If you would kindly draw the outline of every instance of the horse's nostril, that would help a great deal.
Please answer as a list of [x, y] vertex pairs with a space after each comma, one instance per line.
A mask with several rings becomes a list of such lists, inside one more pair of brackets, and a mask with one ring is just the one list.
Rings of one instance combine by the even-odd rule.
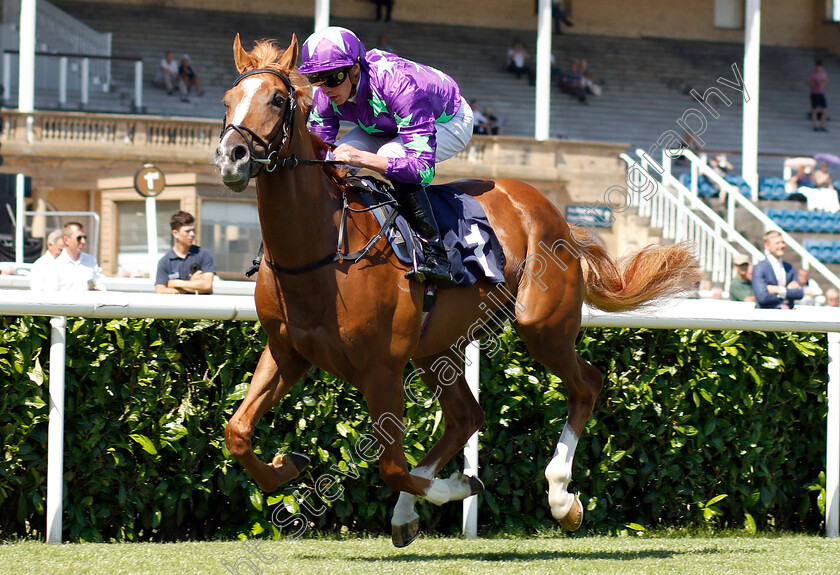
[[247, 148], [243, 146], [236, 146], [233, 151], [232, 156], [235, 161], [239, 161], [246, 157], [248, 153]]

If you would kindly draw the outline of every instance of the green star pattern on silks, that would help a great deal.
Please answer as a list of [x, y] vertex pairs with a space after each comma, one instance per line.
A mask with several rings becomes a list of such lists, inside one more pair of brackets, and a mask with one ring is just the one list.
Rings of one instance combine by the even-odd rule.
[[443, 123], [447, 122], [452, 118], [453, 118], [455, 114], [451, 114], [447, 115], [445, 110], [445, 108], [440, 117], [436, 119], [435, 123]]
[[414, 135], [411, 142], [404, 147], [414, 150], [418, 153], [429, 152], [433, 152], [432, 148], [429, 146], [428, 141], [430, 137], [429, 135]]
[[325, 120], [317, 111], [314, 107], [310, 110], [309, 121], [310, 124], [320, 124], [321, 126], [325, 126]]
[[387, 113], [387, 109], [386, 104], [376, 92], [372, 92], [373, 98], [369, 100], [369, 104], [370, 104], [374, 113], [374, 118], [382, 113]]
[[398, 130], [409, 126], [411, 121], [413, 117], [413, 113], [411, 113], [406, 117], [400, 117], [395, 112], [394, 117]]
[[377, 128], [375, 123], [370, 126], [366, 126], [361, 120], [356, 121], [360, 127], [369, 134], [382, 133], [383, 131]]
[[335, 103], [331, 101], [330, 104], [335, 113], [337, 113], [340, 117], [342, 114]]
[[435, 170], [433, 166], [430, 166], [422, 170], [420, 170], [419, 174], [421, 177], [421, 184], [430, 184], [434, 177]]

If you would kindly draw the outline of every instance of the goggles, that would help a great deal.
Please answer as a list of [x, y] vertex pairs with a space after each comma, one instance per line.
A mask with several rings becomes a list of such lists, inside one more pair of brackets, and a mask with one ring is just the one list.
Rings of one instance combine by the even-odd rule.
[[308, 74], [306, 76], [312, 86], [321, 86], [321, 85], [332, 88], [339, 86], [346, 80], [349, 75], [349, 71], [351, 67], [347, 67], [336, 70], [327, 72]]

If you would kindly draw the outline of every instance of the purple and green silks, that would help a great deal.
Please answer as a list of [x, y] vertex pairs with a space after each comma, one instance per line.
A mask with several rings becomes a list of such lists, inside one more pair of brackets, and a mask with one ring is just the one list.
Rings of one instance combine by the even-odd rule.
[[361, 66], [361, 73], [355, 97], [339, 106], [332, 104], [321, 88], [316, 88], [309, 118], [310, 130], [328, 142], [335, 143], [341, 121], [353, 122], [368, 133], [389, 140], [399, 137], [406, 152], [405, 158], [389, 158], [385, 176], [394, 181], [410, 183], [430, 183], [434, 176], [436, 141], [435, 123], [448, 122], [461, 106], [461, 95], [457, 83], [449, 76], [433, 68], [404, 59], [390, 53], [373, 49], [367, 52]]

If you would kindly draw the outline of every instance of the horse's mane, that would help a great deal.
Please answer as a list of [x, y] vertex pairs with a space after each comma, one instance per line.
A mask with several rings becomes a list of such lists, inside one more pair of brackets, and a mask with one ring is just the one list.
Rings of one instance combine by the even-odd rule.
[[[250, 65], [246, 66], [242, 73], [252, 69], [265, 68], [274, 69], [288, 76], [295, 87], [295, 95], [300, 105], [299, 107], [307, 117], [312, 102], [310, 85], [308, 79], [297, 71], [297, 68], [289, 69], [278, 64], [279, 60], [286, 51], [277, 45], [276, 41], [272, 39], [264, 39], [256, 42], [253, 50], [249, 53], [250, 59]], [[348, 170], [339, 166], [325, 165], [324, 170], [338, 186], [346, 191], [346, 178]], [[317, 157], [325, 157], [332, 147], [316, 135], [311, 134], [313, 148]]]

